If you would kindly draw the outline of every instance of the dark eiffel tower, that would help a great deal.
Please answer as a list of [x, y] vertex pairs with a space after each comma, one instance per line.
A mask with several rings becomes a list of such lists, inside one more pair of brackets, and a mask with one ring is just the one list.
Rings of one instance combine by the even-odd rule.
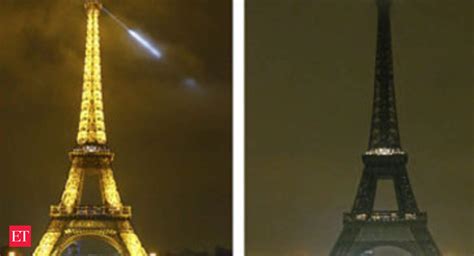
[[[437, 256], [441, 254], [432, 237], [427, 227], [427, 213], [419, 211], [409, 180], [406, 166], [408, 157], [401, 147], [397, 117], [393, 73], [393, 65], [391, 44], [390, 11], [391, 0], [376, 0], [378, 9], [378, 26], [373, 109], [369, 145], [368, 149], [362, 157], [365, 166], [351, 213], [344, 213], [343, 220], [344, 225], [343, 230], [331, 252], [330, 256], [359, 256], [372, 249], [382, 246], [391, 246], [403, 249], [415, 256]], [[374, 203], [378, 180], [393, 180], [398, 207], [397, 211], [374, 211]]]

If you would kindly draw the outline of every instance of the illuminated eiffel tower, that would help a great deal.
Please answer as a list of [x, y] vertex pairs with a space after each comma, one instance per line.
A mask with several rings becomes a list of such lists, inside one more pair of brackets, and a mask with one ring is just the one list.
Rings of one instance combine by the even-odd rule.
[[[377, 0], [378, 14], [378, 26], [374, 97], [371, 129], [368, 149], [362, 157], [365, 166], [351, 213], [344, 213], [344, 225], [343, 230], [331, 252], [330, 256], [359, 256], [372, 249], [382, 246], [391, 246], [400, 248], [415, 256], [437, 256], [441, 254], [427, 228], [427, 214], [419, 211], [408, 177], [406, 165], [408, 160], [406, 152], [401, 148], [396, 109], [391, 42], [390, 19], [390, 0]], [[394, 211], [374, 211], [374, 204], [378, 180], [391, 180], [394, 184], [398, 210]]]
[[[70, 244], [78, 240], [86, 238], [91, 238], [103, 241], [114, 247], [120, 255], [143, 256], [147, 254], [133, 228], [131, 222], [131, 207], [123, 205], [114, 178], [111, 166], [114, 155], [107, 146], [103, 108], [100, 57], [99, 17], [102, 7], [100, 0], [85, 0], [85, 7], [87, 14], [87, 32], [82, 100], [77, 145], [69, 155], [72, 163], [66, 185], [59, 204], [51, 206], [50, 213], [51, 220], [47, 229], [34, 252], [33, 256], [60, 256]], [[101, 205], [91, 206], [81, 204], [81, 198], [85, 179], [92, 176], [98, 176], [102, 201]]]

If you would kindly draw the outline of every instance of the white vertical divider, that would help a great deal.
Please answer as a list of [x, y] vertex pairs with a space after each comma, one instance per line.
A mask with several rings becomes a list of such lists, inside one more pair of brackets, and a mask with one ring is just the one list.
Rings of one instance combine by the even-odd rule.
[[245, 81], [245, 15], [245, 5], [244, 0], [233, 0], [233, 256], [245, 256], [245, 171], [245, 117], [245, 106], [244, 101], [245, 89], [244, 85]]

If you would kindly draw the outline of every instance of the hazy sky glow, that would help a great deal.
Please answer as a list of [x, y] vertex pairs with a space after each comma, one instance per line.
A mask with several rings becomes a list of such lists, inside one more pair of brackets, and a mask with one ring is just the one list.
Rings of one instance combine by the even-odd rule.
[[[145, 32], [163, 48], [167, 58], [157, 61], [107, 15], [101, 15], [101, 34], [105, 117], [109, 143], [116, 156], [114, 164], [115, 177], [124, 202], [133, 206], [134, 225], [146, 248], [151, 250], [206, 249], [219, 245], [231, 247], [231, 10], [231, 1], [213, 0], [190, 0], [186, 1], [164, 0], [112, 1], [104, 0], [104, 4], [130, 27]], [[86, 15], [81, 1], [47, 0], [18, 1], [9, 0], [1, 2], [0, 19], [4, 26], [0, 32], [0, 153], [2, 164], [0, 172], [0, 230], [0, 244], [8, 240], [7, 226], [11, 224], [28, 224], [33, 226], [33, 244], [37, 243], [48, 222], [49, 205], [58, 203], [65, 183], [70, 165], [67, 154], [74, 145], [79, 118], [85, 38]], [[189, 78], [205, 93], [197, 93], [195, 89], [183, 85], [183, 80]]]

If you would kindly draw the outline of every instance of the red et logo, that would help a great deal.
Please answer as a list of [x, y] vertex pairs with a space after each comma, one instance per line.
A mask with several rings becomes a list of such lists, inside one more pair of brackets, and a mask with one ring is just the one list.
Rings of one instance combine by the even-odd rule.
[[9, 226], [9, 247], [31, 247], [31, 226]]

